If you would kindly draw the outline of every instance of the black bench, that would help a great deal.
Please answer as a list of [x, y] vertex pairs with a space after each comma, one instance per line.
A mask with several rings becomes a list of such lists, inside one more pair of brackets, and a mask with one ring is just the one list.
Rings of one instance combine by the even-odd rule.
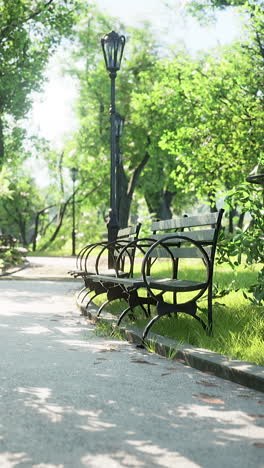
[[[91, 280], [98, 283], [107, 284], [122, 291], [119, 298], [125, 298], [128, 305], [117, 320], [119, 326], [124, 317], [138, 306], [143, 307], [147, 316], [149, 316], [149, 322], [143, 332], [143, 341], [153, 324], [161, 317], [172, 314], [185, 313], [196, 319], [208, 333], [212, 333], [213, 318], [212, 313], [212, 296], [214, 261], [218, 237], [223, 211], [223, 209], [216, 213], [209, 213], [205, 215], [186, 217], [157, 222], [152, 225], [153, 232], [148, 238], [138, 239], [123, 247], [119, 254], [116, 265], [116, 277], [109, 277], [99, 274], [89, 276]], [[124, 262], [124, 256], [130, 258], [128, 253], [132, 246], [141, 257], [141, 274], [133, 277], [119, 275], [119, 264]], [[204, 267], [205, 276], [201, 279], [190, 277], [186, 279], [180, 279], [180, 266], [184, 259], [200, 259]], [[169, 276], [160, 277], [155, 274], [154, 267], [167, 259], [170, 263], [171, 269]], [[197, 302], [207, 292], [207, 317], [206, 321], [198, 315], [199, 309]], [[155, 305], [157, 313], [153, 318], [150, 317], [150, 305]], [[182, 300], [182, 292], [187, 298]], [[192, 292], [193, 296], [189, 297]]]

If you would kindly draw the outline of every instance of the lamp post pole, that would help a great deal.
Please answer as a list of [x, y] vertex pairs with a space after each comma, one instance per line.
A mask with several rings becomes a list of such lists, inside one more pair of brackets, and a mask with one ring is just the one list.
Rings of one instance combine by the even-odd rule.
[[71, 169], [71, 176], [73, 184], [72, 203], [72, 256], [76, 256], [76, 235], [75, 216], [75, 181], [76, 183], [78, 169], [74, 167], [72, 168]]
[[115, 161], [116, 169], [116, 201], [117, 217], [120, 224], [120, 203], [122, 194], [121, 193], [120, 186], [121, 188], [120, 181], [121, 183], [120, 176], [120, 170], [122, 159], [122, 155], [120, 149], [120, 137], [122, 136], [123, 132], [124, 124], [125, 120], [123, 116], [122, 117], [119, 113], [115, 113], [115, 125], [116, 147], [116, 157]]
[[[110, 175], [110, 201], [109, 220], [107, 225], [108, 231], [108, 241], [111, 242], [115, 240], [119, 226], [117, 212], [117, 184], [116, 178], [117, 174], [116, 167], [116, 120], [115, 97], [115, 81], [117, 72], [120, 68], [125, 42], [125, 36], [119, 36], [116, 32], [112, 31], [102, 38], [101, 41], [106, 67], [108, 71], [111, 82], [110, 118], [111, 128], [110, 138], [111, 144]], [[111, 262], [110, 255], [109, 257], [109, 267]]]
[[111, 100], [110, 111], [111, 133], [111, 150], [110, 173], [110, 206], [108, 228], [108, 241], [111, 242], [116, 239], [117, 232], [119, 225], [118, 226], [117, 207], [117, 195], [116, 190], [117, 186], [116, 175], [116, 148], [115, 111], [115, 86], [116, 72], [110, 72], [109, 74], [111, 81]]

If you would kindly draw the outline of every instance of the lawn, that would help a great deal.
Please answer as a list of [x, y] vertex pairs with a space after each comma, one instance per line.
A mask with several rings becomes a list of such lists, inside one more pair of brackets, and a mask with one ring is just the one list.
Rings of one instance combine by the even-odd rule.
[[[214, 299], [213, 310], [213, 336], [207, 336], [202, 328], [196, 320], [184, 314], [161, 319], [152, 327], [151, 331], [175, 339], [180, 342], [207, 349], [223, 354], [231, 358], [236, 358], [264, 366], [264, 307], [252, 305], [243, 295], [243, 291], [256, 281], [258, 267], [247, 266], [243, 264], [234, 271], [227, 265], [217, 265], [215, 269], [214, 282], [216, 292], [224, 289], [231, 290], [223, 297]], [[188, 277], [191, 271], [193, 277], [198, 278], [202, 273], [202, 267], [195, 262], [190, 266], [184, 265], [182, 277]], [[147, 322], [140, 310], [135, 309], [135, 319], [132, 323], [143, 329]], [[117, 316], [125, 307], [125, 303], [115, 302], [107, 309]], [[165, 267], [161, 262], [157, 268], [159, 276], [166, 275]], [[206, 299], [198, 303], [201, 309], [206, 309]], [[102, 303], [103, 295], [98, 300], [98, 305]]]

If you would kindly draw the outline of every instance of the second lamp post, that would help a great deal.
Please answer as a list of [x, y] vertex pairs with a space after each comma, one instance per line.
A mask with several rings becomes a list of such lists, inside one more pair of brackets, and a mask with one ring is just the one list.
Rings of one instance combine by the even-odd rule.
[[73, 184], [72, 199], [72, 256], [75, 256], [76, 254], [76, 235], [75, 216], [75, 184], [77, 177], [78, 169], [74, 167], [70, 169], [71, 171], [71, 176]]
[[118, 222], [117, 209], [116, 178], [116, 120], [115, 97], [115, 83], [116, 73], [120, 68], [125, 42], [125, 38], [123, 35], [119, 35], [113, 31], [104, 36], [101, 41], [106, 67], [109, 72], [109, 76], [111, 80], [111, 98], [110, 111], [111, 133], [110, 137], [111, 143], [111, 153], [110, 176], [110, 204], [109, 219], [107, 227], [108, 227], [108, 241], [111, 242], [115, 240], [119, 226]]

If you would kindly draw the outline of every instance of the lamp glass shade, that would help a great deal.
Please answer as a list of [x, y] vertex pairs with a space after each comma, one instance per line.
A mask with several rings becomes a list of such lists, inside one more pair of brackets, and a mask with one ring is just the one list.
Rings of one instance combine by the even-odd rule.
[[107, 70], [111, 72], [115, 72], [120, 69], [123, 52], [125, 44], [125, 38], [123, 35], [119, 36], [114, 30], [104, 36], [101, 40], [101, 43], [103, 51], [106, 66]]
[[115, 113], [115, 133], [116, 137], [121, 137], [123, 133], [124, 123], [125, 120], [124, 117], [117, 113]]

